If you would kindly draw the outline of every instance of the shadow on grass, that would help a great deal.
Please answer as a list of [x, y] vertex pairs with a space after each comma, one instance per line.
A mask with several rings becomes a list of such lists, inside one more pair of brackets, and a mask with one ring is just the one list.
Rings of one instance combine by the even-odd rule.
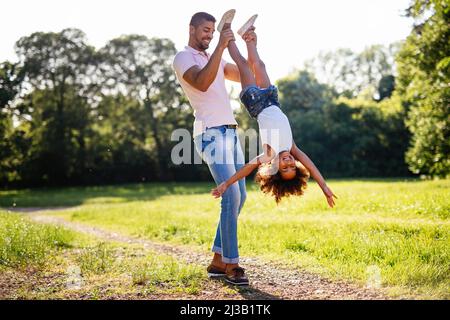
[[[42, 208], [63, 207], [70, 207], [77, 206], [88, 203], [119, 203], [135, 201], [147, 201], [154, 200], [162, 196], [173, 195], [208, 194], [215, 185], [213, 181], [209, 182], [179, 182], [157, 183], [146, 183], [100, 186], [76, 187], [46, 188], [27, 189], [17, 190], [0, 190], [0, 207], [4, 208], [21, 207], [19, 208], [36, 207]], [[407, 182], [418, 182], [418, 179], [406, 178], [357, 178], [343, 179], [330, 179], [330, 181], [341, 182], [377, 182], [384, 183]], [[248, 191], [257, 190], [257, 185], [253, 183], [252, 179], [248, 179], [247, 184]], [[312, 179], [310, 183], [314, 183]]]
[[135, 201], [150, 201], [166, 195], [183, 195], [204, 194], [209, 193], [213, 186], [213, 182], [209, 183], [174, 183], [150, 183], [104, 186], [76, 187], [54, 188], [25, 189], [21, 190], [8, 190], [0, 191], [0, 207], [5, 208], [9, 208], [18, 207], [22, 208], [31, 207], [48, 208], [57, 207], [70, 207], [77, 206], [88, 203], [119, 203]]

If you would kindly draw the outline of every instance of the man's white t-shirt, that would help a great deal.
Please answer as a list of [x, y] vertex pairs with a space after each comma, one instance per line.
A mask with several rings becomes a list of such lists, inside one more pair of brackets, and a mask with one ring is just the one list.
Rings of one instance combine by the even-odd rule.
[[194, 111], [195, 118], [193, 132], [194, 137], [204, 132], [208, 128], [222, 125], [233, 124], [237, 125], [231, 106], [230, 99], [225, 86], [225, 79], [224, 70], [227, 63], [223, 58], [221, 62], [215, 79], [206, 92], [203, 92], [193, 87], [183, 79], [184, 73], [193, 66], [197, 64], [200, 68], [204, 68], [209, 61], [210, 55], [203, 51], [198, 51], [187, 45], [184, 50], [177, 53], [173, 61], [173, 65], [177, 78], [187, 97]]

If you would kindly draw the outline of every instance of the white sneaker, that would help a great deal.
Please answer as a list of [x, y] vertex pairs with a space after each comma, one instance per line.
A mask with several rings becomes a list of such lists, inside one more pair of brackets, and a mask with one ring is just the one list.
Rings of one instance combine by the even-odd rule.
[[259, 15], [255, 14], [236, 32], [242, 37], [245, 33], [247, 31], [252, 27], [255, 21], [258, 16]]
[[217, 31], [220, 32], [221, 32], [223, 28], [226, 23], [231, 23], [234, 17], [236, 11], [235, 9], [231, 9], [229, 10], [223, 14], [222, 18], [219, 23], [217, 27]]

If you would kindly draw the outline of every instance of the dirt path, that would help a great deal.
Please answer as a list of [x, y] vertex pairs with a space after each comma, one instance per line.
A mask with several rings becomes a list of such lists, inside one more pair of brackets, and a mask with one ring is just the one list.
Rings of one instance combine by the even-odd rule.
[[[279, 264], [265, 262], [257, 258], [241, 257], [241, 264], [246, 270], [250, 280], [250, 286], [238, 290], [243, 299], [358, 299], [371, 300], [388, 298], [381, 290], [361, 287], [342, 281], [330, 281], [319, 276], [299, 269], [292, 268]], [[211, 257], [210, 253], [195, 251], [190, 247], [178, 245], [156, 243], [149, 240], [127, 236], [84, 224], [68, 221], [62, 218], [49, 216], [44, 213], [49, 209], [42, 210], [34, 208], [23, 211], [17, 208], [13, 211], [27, 212], [31, 219], [37, 222], [62, 225], [73, 230], [95, 236], [106, 241], [113, 241], [131, 244], [138, 244], [149, 250], [172, 256], [178, 260], [193, 264], [201, 265], [205, 267], [209, 264]], [[215, 299], [220, 298], [213, 294], [217, 289], [217, 283], [204, 290], [211, 296], [203, 298]]]

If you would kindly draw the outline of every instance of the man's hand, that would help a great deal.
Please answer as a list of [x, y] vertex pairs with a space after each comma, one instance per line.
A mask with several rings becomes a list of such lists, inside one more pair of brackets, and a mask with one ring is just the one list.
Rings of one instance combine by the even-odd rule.
[[337, 197], [327, 185], [325, 185], [322, 189], [322, 190], [325, 195], [327, 199], [327, 201], [330, 207], [333, 208], [335, 204], [333, 197], [337, 199]]
[[231, 28], [227, 29], [221, 31], [220, 36], [218, 46], [223, 50], [225, 50], [228, 46], [229, 41], [235, 41], [234, 33], [233, 32]]
[[227, 189], [226, 182], [223, 182], [217, 187], [213, 189], [212, 188], [211, 194], [216, 198], [218, 198], [222, 196], [222, 195], [226, 190]]

